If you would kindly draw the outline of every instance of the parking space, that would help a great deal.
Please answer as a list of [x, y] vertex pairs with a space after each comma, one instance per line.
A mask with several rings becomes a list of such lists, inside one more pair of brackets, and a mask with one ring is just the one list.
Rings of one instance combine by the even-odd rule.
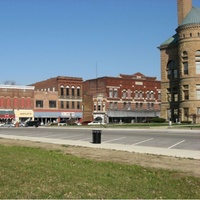
[[[190, 131], [190, 132], [183, 130], [184, 131], [162, 130], [122, 130], [124, 129], [118, 130], [109, 130], [103, 129], [101, 136], [101, 144], [123, 145], [152, 147], [170, 149], [189, 150], [200, 151], [200, 133], [197, 131]], [[81, 141], [92, 143], [92, 129], [86, 129], [82, 128], [78, 129], [54, 128], [0, 128], [0, 134], [23, 136], [37, 138], [37, 137], [64, 140], [70, 140], [74, 141], [78, 143]]]

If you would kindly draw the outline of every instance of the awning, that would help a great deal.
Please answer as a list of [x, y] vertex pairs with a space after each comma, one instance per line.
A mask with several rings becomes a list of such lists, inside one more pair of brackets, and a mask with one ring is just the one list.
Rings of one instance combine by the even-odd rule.
[[160, 111], [108, 111], [107, 113], [108, 117], [145, 117], [143, 118], [148, 117], [159, 117], [160, 115]]
[[[37, 118], [57, 118], [61, 117], [64, 118], [68, 118], [71, 116], [69, 115], [64, 115], [60, 112], [34, 112], [34, 117]], [[74, 118], [82, 118], [82, 112], [74, 112], [73, 116], [71, 117]]]
[[8, 119], [15, 118], [15, 115], [13, 110], [1, 110], [0, 113], [0, 118], [3, 119]]

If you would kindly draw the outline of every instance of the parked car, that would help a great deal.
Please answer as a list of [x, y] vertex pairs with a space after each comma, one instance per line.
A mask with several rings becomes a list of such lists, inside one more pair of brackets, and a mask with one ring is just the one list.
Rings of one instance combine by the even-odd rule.
[[14, 127], [16, 126], [12, 123], [7, 123], [2, 126], [3, 127], [10, 127], [8, 128], [13, 127]]
[[26, 122], [25, 126], [27, 127], [32, 126], [33, 127], [37, 127], [41, 124], [40, 123], [39, 121], [30, 121]]
[[66, 126], [67, 124], [66, 120], [61, 120], [58, 124], [58, 126]]
[[106, 124], [99, 121], [93, 121], [87, 124], [90, 125], [103, 125]]
[[4, 123], [0, 123], [0, 127], [3, 127]]

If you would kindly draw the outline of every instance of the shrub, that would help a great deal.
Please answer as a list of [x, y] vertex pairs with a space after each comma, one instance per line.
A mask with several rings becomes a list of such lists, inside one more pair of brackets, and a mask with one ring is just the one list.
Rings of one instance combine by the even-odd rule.
[[166, 122], [166, 119], [162, 118], [159, 118], [158, 117], [150, 119], [150, 122], [155, 123], [162, 123]]
[[192, 121], [181, 121], [182, 124], [192, 124]]

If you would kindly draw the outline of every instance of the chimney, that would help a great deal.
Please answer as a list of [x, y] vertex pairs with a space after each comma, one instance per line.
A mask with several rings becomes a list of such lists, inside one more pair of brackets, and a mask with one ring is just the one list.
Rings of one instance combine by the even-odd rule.
[[180, 25], [182, 21], [186, 16], [192, 8], [192, 0], [177, 0], [178, 8], [178, 25]]

